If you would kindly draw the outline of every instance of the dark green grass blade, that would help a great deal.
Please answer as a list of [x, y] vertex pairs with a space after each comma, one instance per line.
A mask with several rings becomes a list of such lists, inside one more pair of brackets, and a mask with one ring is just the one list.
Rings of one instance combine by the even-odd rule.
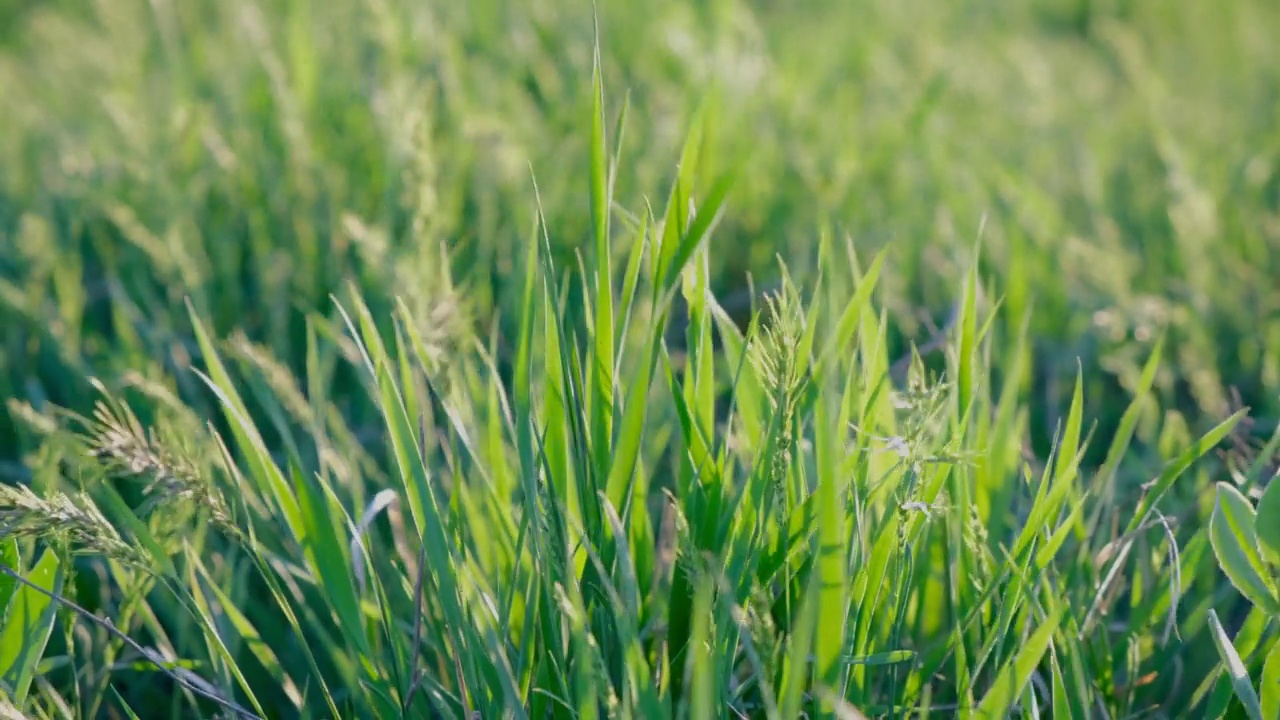
[[[186, 557], [190, 564], [189, 577], [189, 586], [193, 601], [201, 617], [207, 620], [210, 616], [210, 604], [206, 597], [209, 592], [216, 598], [231, 627], [238, 636], [237, 640], [244, 645], [272, 678], [294, 701], [300, 701], [301, 697], [293, 680], [283, 669], [275, 651], [265, 643], [259, 632], [212, 578], [197, 554], [188, 547]], [[259, 713], [263, 711], [247, 677], [234, 661], [220, 635], [216, 639], [206, 636], [207, 640], [218, 646], [217, 653], [222, 655], [228, 669]]]

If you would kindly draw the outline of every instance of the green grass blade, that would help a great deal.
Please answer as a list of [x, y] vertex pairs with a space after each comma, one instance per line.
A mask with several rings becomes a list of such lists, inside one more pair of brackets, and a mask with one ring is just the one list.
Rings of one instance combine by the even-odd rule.
[[693, 604], [692, 627], [689, 643], [691, 649], [687, 671], [690, 676], [689, 720], [713, 720], [719, 716], [716, 710], [717, 699], [715, 669], [712, 653], [714, 639], [711, 624], [713, 613], [713, 583], [707, 580], [698, 584]]
[[1207, 616], [1212, 635], [1228, 674], [1234, 692], [1251, 720], [1265, 720], [1259, 699], [1254, 689], [1248, 672], [1231, 640], [1222, 626], [1215, 611], [1211, 608]]
[[1043, 532], [1048, 524], [1057, 516], [1072, 487], [1084, 450], [1078, 446], [1083, 406], [1082, 377], [1078, 376], [1066, 429], [1061, 439], [1054, 447], [1055, 458], [1053, 475], [1049, 477], [1049, 467], [1044, 468], [1046, 476], [1042, 481], [1025, 524], [1009, 555], [1019, 557], [1032, 541]]
[[[593, 49], [592, 82], [592, 104], [590, 142], [590, 205], [595, 254], [600, 272], [597, 278], [598, 290], [607, 286], [610, 278], [609, 223], [610, 194], [607, 143], [605, 128], [604, 93], [598, 37]], [[612, 318], [612, 307], [608, 317]]]
[[1129, 447], [1146, 399], [1153, 385], [1163, 355], [1164, 339], [1162, 335], [1153, 348], [1143, 369], [1132, 399], [1122, 416], [1103, 464], [1098, 473], [1099, 482], [1109, 483]]
[[689, 208], [689, 193], [698, 175], [700, 154], [702, 150], [704, 130], [704, 115], [694, 122], [684, 142], [676, 176], [670, 190], [659, 239], [651, 269], [652, 290], [655, 300], [673, 286], [667, 279], [679, 275], [671, 272], [682, 239], [686, 234], [686, 219]]
[[[19, 573], [22, 569], [20, 551], [16, 538], [11, 537], [0, 541], [0, 568], [7, 568]], [[0, 573], [0, 618], [9, 606], [11, 599], [19, 584], [16, 579], [6, 574]]]
[[847, 522], [845, 512], [846, 489], [838, 469], [842, 459], [837, 452], [839, 447], [828, 405], [836, 400], [820, 400], [815, 404], [815, 446], [818, 477], [816, 499], [818, 506], [817, 574], [818, 580], [817, 624], [820, 629], [815, 640], [814, 655], [815, 677], [825, 684], [833, 685], [844, 645], [846, 618], [850, 608], [845, 567]]
[[970, 405], [973, 401], [974, 385], [976, 373], [975, 364], [977, 348], [977, 290], [978, 286], [977, 269], [976, 264], [968, 273], [958, 318], [959, 326], [959, 335], [957, 381], [958, 402], [957, 413], [958, 418], [966, 418], [969, 413]]
[[1247, 409], [1241, 409], [1220, 423], [1187, 448], [1168, 464], [1142, 498], [1138, 508], [1124, 531], [1125, 535], [1131, 534], [1146, 522], [1155, 506], [1181, 474], [1207, 452], [1212, 449], [1227, 436], [1247, 413]]
[[1050, 651], [1052, 694], [1051, 710], [1053, 718], [1064, 718], [1071, 717], [1071, 709], [1063, 674], [1058, 661], [1056, 649], [1051, 647]]
[[[375, 369], [379, 403], [398, 472], [400, 489], [406, 496], [417, 534], [426, 549], [426, 570], [430, 575], [440, 604], [453, 652], [460, 662], [459, 674], [467, 676], [469, 686], [484, 687], [475, 684], [474, 659], [469, 653], [462, 634], [471, 626], [464, 610], [455, 574], [457, 565], [453, 552], [454, 543], [448, 530], [450, 516], [440, 505], [434, 493], [418, 442], [414, 424], [410, 419], [403, 395], [392, 374], [393, 362], [388, 356], [366, 311], [361, 313], [361, 327], [358, 335], [371, 353], [370, 359]], [[356, 329], [349, 326], [351, 332], [356, 335]]]
[[216, 347], [192, 307], [190, 317], [209, 374], [199, 373], [200, 377], [218, 397], [238, 447], [249, 464], [250, 473], [263, 496], [273, 499], [295, 540], [300, 541], [305, 531], [296, 498], [292, 494], [288, 483], [274, 461], [218, 355]]
[[[193, 592], [211, 592], [217, 599], [221, 612], [225, 614], [228, 622], [238, 635], [239, 639], [273, 680], [297, 706], [301, 709], [303, 700], [296, 683], [284, 669], [274, 649], [265, 641], [254, 625], [212, 577], [196, 553], [188, 552], [186, 556], [194, 571], [205, 582], [201, 583], [193, 576], [191, 586]], [[242, 676], [238, 668], [232, 669], [248, 695], [253, 696], [246, 679]], [[199, 602], [202, 609], [208, 607], [208, 603], [201, 598]]]
[[591, 126], [590, 171], [591, 212], [596, 260], [593, 334], [594, 340], [590, 372], [590, 389], [591, 437], [597, 474], [603, 477], [609, 473], [614, 403], [614, 306], [609, 218], [612, 203], [605, 132], [604, 93], [598, 44], [595, 49], [593, 68], [593, 102]]
[[888, 651], [860, 657], [847, 657], [841, 658], [841, 662], [848, 665], [883, 666], [915, 662], [918, 656], [914, 651], [904, 650], [896, 651]]
[[[645, 421], [648, 416], [651, 381], [659, 359], [660, 335], [655, 332], [650, 338], [640, 366], [635, 370], [630, 387], [625, 397], [625, 404], [617, 436], [617, 443], [612, 449], [613, 457], [607, 483], [607, 497], [616, 507], [626, 507], [625, 496], [629, 483], [633, 481], [640, 456], [645, 433]], [[665, 327], [664, 323], [659, 318], [658, 327]]]
[[623, 654], [627, 684], [643, 717], [663, 718], [662, 704], [658, 696], [639, 636], [635, 621], [640, 617], [641, 603], [641, 593], [632, 558], [626, 530], [623, 520], [610, 502], [604, 498], [602, 507], [617, 547], [618, 605], [615, 615], [618, 628], [620, 650]]
[[1272, 477], [1256, 507], [1255, 530], [1261, 552], [1263, 556], [1271, 565], [1280, 567], [1280, 481]]
[[730, 173], [722, 176], [714, 183], [704, 203], [698, 208], [695, 216], [687, 231], [682, 234], [667, 266], [662, 281], [662, 288], [673, 288], [685, 266], [706, 239], [715, 223], [720, 217], [724, 203], [735, 179], [734, 175]]
[[975, 711], [966, 713], [965, 717], [982, 719], [987, 718], [1006, 717], [1015, 699], [1019, 696], [1043, 658], [1048, 647], [1063, 618], [1065, 608], [1060, 607], [1047, 616], [1026, 642], [1019, 645], [1018, 653], [1009, 658], [994, 679], [990, 688], [979, 703]]
[[1078, 462], [1077, 454], [1081, 449], [1080, 441], [1082, 429], [1084, 404], [1083, 395], [1083, 369], [1077, 365], [1077, 376], [1067, 421], [1057, 453], [1054, 475], [1054, 483], [1069, 483], [1074, 481]]
[[[306, 639], [303, 627], [288, 598], [279, 578], [267, 559], [257, 552], [251, 552], [250, 557], [260, 577], [267, 586], [269, 594], [283, 616], [288, 627], [298, 638]], [[307, 665], [316, 679], [329, 712], [338, 714], [337, 703], [329, 682], [321, 672], [318, 662], [309, 642], [299, 642], [301, 651]], [[216, 640], [221, 653], [224, 658], [229, 655], [209, 622], [207, 612], [200, 608], [199, 620], [204, 623], [204, 631]], [[195, 555], [194, 549], [188, 545], [184, 550], [189, 557]], [[309, 618], [310, 625], [315, 626], [314, 618]], [[307, 609], [304, 605], [302, 609], [305, 613]]]
[[[896, 548], [900, 522], [898, 513], [891, 511], [886, 517], [873, 544], [870, 558], [854, 578], [854, 587], [860, 589], [855, 594], [858, 617], [856, 626], [857, 630], [851, 655], [864, 656], [871, 654], [872, 642], [871, 633], [875, 618], [886, 599], [886, 580], [891, 558]], [[854, 688], [865, 688], [867, 674], [865, 666], [854, 666], [852, 675]], [[871, 699], [867, 696], [860, 699]]]
[[1271, 648], [1265, 660], [1259, 685], [1260, 707], [1263, 717], [1280, 717], [1280, 640], [1273, 640]]
[[142, 720], [133, 709], [129, 705], [114, 687], [110, 690], [127, 718], [131, 720]]
[[52, 632], [58, 609], [50, 595], [60, 595], [65, 579], [58, 554], [51, 548], [45, 551], [24, 578], [30, 585], [20, 582], [13, 592], [0, 624], [0, 683], [11, 689], [13, 702], [20, 708], [24, 703]]
[[628, 338], [635, 309], [635, 303], [640, 276], [649, 241], [649, 216], [646, 212], [641, 218], [639, 228], [635, 230], [625, 270], [620, 300], [620, 313], [622, 320], [622, 325], [616, 337], [616, 365], [614, 371], [616, 375], [621, 373], [622, 350]]
[[[187, 584], [191, 602], [186, 606], [200, 624], [202, 632], [201, 641], [209, 648], [210, 656], [218, 664], [226, 670], [247, 698], [251, 706], [260, 714], [264, 714], [264, 710], [253, 687], [235, 659], [213, 617], [213, 610], [200, 583], [196, 580], [194, 569], [197, 565], [193, 562], [188, 572]], [[189, 557], [194, 557], [195, 553], [189, 543], [184, 543], [185, 554]]]
[[780, 695], [780, 713], [783, 720], [799, 720], [802, 716], [802, 703], [808, 687], [806, 679], [810, 677], [811, 661], [818, 624], [822, 590], [820, 574], [811, 575], [802, 601], [792, 622], [792, 631], [789, 635], [789, 647], [784, 666], [785, 678]]
[[[296, 464], [289, 463], [306, 532], [303, 548], [309, 564], [324, 587], [326, 596], [339, 620], [348, 644], [363, 655], [370, 655], [371, 649], [362, 623], [358, 597], [347, 544], [339, 539], [339, 530], [351, 526], [351, 522], [333, 497], [329, 488], [315, 486], [305, 478]], [[323, 484], [322, 479], [316, 478], [316, 484]]]
[[1210, 541], [1219, 565], [1234, 586], [1255, 605], [1280, 615], [1280, 601], [1274, 583], [1268, 576], [1269, 572], [1259, 553], [1255, 527], [1254, 509], [1235, 487], [1220, 481], [1216, 486], [1215, 503], [1209, 526]]
[[856, 289], [845, 306], [830, 336], [823, 345], [814, 368], [814, 375], [822, 374], [827, 363], [834, 362], [847, 356], [849, 344], [862, 326], [862, 319], [876, 285], [888, 250], [882, 250], [875, 258], [865, 273], [857, 284]]

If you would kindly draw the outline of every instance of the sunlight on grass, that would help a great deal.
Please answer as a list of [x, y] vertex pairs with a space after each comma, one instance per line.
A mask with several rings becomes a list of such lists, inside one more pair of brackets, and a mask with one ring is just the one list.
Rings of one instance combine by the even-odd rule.
[[1271, 325], [1280, 266], [1280, 148], [1274, 126], [1280, 58], [1264, 27], [1280, 27], [1280, 11], [1261, 0], [1237, 0], [1212, 10], [1147, 2], [819, 3], [808, 9], [734, 0], [628, 4], [331, 2], [236, 0], [230, 2], [0, 2], [0, 53], [0, 395], [0, 713], [42, 717], [360, 717], [567, 718], [1258, 717], [1280, 709], [1275, 458], [1280, 442], [1280, 335]]

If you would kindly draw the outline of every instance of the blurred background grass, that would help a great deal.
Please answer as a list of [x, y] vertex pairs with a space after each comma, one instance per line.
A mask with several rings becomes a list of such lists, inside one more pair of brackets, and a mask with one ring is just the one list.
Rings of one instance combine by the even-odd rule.
[[[1128, 0], [809, 3], [647, 0], [599, 7], [606, 83], [630, 102], [618, 199], [634, 213], [669, 180], [694, 109], [707, 107], [713, 165], [744, 164], [716, 241], [714, 281], [722, 294], [771, 280], [780, 254], [800, 278], [810, 277], [819, 232], [851, 236], [859, 248], [894, 247], [882, 294], [900, 350], [944, 319], [979, 237], [985, 275], [1016, 319], [1030, 309], [1037, 355], [1038, 445], [1043, 447], [1079, 357], [1094, 398], [1131, 383], [1155, 333], [1168, 328], [1175, 354], [1159, 384], [1165, 401], [1196, 415], [1222, 416], [1234, 386], [1264, 421], [1277, 411], [1280, 381], [1280, 258], [1280, 55], [1267, 28], [1280, 27], [1280, 6], [1261, 0], [1200, 4]], [[224, 335], [237, 327], [298, 370], [302, 359], [302, 315], [354, 282], [377, 309], [398, 294], [420, 301], [440, 291], [445, 249], [465, 320], [498, 320], [509, 334], [517, 307], [512, 271], [533, 219], [531, 172], [566, 262], [587, 236], [586, 144], [578, 140], [589, 112], [592, 8], [585, 3], [337, 1], [10, 0], [0, 5], [0, 306], [0, 395], [84, 408], [92, 394], [85, 377], [184, 367], [190, 344], [185, 297]], [[0, 414], [0, 454], [13, 474], [22, 448], [13, 419]], [[1122, 393], [1098, 413], [1104, 424], [1125, 406]]]
[[[600, 6], [606, 82], [630, 103], [618, 196], [633, 212], [667, 183], [694, 108], [709, 106], [712, 162], [745, 165], [716, 241], [714, 278], [721, 293], [770, 280], [780, 254], [800, 277], [809, 276], [820, 231], [851, 235], [860, 249], [894, 246], [883, 294], [899, 343], [928, 335], [924, 317], [940, 323], [954, 299], [956, 280], [980, 236], [984, 271], [1016, 318], [1030, 307], [1046, 408], [1055, 407], [1079, 357], [1094, 390], [1131, 382], [1155, 332], [1168, 327], [1177, 353], [1160, 387], [1187, 412], [1222, 415], [1234, 385], [1263, 418], [1275, 415], [1280, 381], [1280, 294], [1280, 124], [1280, 55], [1267, 28], [1280, 27], [1280, 7], [1262, 0], [1207, 5], [1131, 0], [810, 3], [651, 0]], [[371, 301], [439, 292], [443, 246], [471, 319], [510, 322], [518, 299], [509, 278], [533, 217], [531, 171], [566, 261], [586, 237], [585, 144], [577, 140], [589, 110], [592, 11], [588, 3], [480, 1], [464, 4], [402, 2], [48, 0], [0, 5], [0, 88], [0, 301], [7, 317], [0, 330], [0, 394], [84, 408], [88, 375], [183, 366], [190, 335], [183, 303], [187, 295], [221, 334], [237, 327], [299, 368], [303, 315], [354, 281]], [[0, 445], [8, 462], [18, 454], [13, 421], [0, 418]]]

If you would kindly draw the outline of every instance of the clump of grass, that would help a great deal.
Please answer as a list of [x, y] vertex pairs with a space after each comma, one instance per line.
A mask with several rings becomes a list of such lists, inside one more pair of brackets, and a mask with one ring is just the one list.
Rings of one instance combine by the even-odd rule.
[[[50, 543], [66, 532], [85, 552], [149, 562], [156, 587], [118, 571], [102, 590], [117, 587], [132, 622], [120, 629], [171, 649], [154, 657], [193, 656], [210, 693], [187, 692], [173, 707], [199, 712], [215, 694], [259, 717], [306, 712], [338, 716], [575, 717], [887, 716], [940, 710], [966, 716], [1003, 716], [1042, 707], [1073, 717], [1100, 707], [1114, 715], [1159, 708], [1186, 688], [1159, 673], [1160, 652], [1131, 638], [1149, 638], [1182, 568], [1161, 553], [1127, 554], [1103, 582], [1091, 553], [1101, 539], [1081, 532], [1087, 507], [1104, 527], [1130, 527], [1112, 541], [1163, 547], [1177, 538], [1145, 534], [1144, 519], [1172, 483], [1232, 430], [1240, 412], [1183, 451], [1137, 508], [1093, 500], [1078, 461], [1087, 443], [1081, 383], [1039, 479], [1021, 455], [1026, 392], [1015, 379], [996, 386], [988, 356], [1025, 357], [1026, 334], [1000, 338], [977, 309], [976, 270], [964, 280], [944, 375], [931, 378], [917, 355], [902, 389], [893, 386], [883, 315], [875, 311], [873, 293], [887, 258], [839, 266], [830, 239], [820, 242], [824, 285], [807, 300], [789, 279], [742, 333], [718, 304], [705, 272], [726, 183], [698, 184], [695, 132], [665, 213], [620, 233], [625, 260], [615, 269], [611, 243], [595, 243], [594, 274], [579, 264], [585, 309], [568, 311], [544, 224], [525, 258], [524, 309], [506, 376], [482, 343], [460, 341], [443, 357], [411, 305], [401, 302], [385, 324], [356, 293], [335, 308], [345, 332], [328, 346], [309, 330], [306, 375], [298, 380], [262, 346], [234, 335], [228, 348], [248, 372], [237, 382], [198, 313], [192, 313], [204, 384], [218, 400], [220, 424], [177, 407], [148, 430], [128, 404], [109, 397], [74, 436], [65, 459], [97, 464], [102, 477], [144, 477], [140, 503], [114, 506], [127, 533], [56, 494], [14, 490], [3, 537]], [[323, 459], [335, 423], [321, 382], [346, 361], [381, 418], [387, 485], [380, 487]], [[607, 207], [616, 157], [607, 152], [602, 91], [594, 112], [589, 197]], [[1118, 576], [1142, 592], [1123, 621], [1090, 622]], [[688, 305], [683, 363], [674, 362], [665, 342], [673, 295], [682, 289]], [[173, 526], [185, 506], [201, 511], [221, 533], [185, 537]], [[105, 668], [97, 687], [115, 687], [124, 708], [154, 697]], [[152, 402], [172, 402], [160, 386], [135, 383]], [[1117, 463], [1129, 440], [1119, 436], [1110, 451]], [[61, 686], [50, 682], [42, 702], [53, 703]], [[274, 448], [256, 418], [270, 421]], [[106, 481], [95, 490], [118, 499]]]
[[[1203, 458], [1240, 425], [1244, 409], [1187, 423], [1178, 409], [1218, 410], [1222, 374], [1237, 366], [1266, 390], [1277, 343], [1230, 362], [1186, 310], [1207, 307], [1232, 339], [1256, 324], [1237, 308], [1267, 273], [1258, 233], [1206, 255], [1207, 197], [1235, 186], [1199, 187], [1145, 61], [1161, 57], [1113, 17], [1086, 18], [1093, 63], [1080, 63], [1079, 87], [998, 73], [928, 23], [967, 20], [961, 8], [920, 20], [873, 2], [858, 28], [903, 23], [930, 87], [904, 95], [897, 53], [812, 56], [843, 24], [826, 17], [779, 41], [775, 66], [749, 90], [727, 81], [683, 142], [652, 117], [607, 113], [602, 77], [627, 57], [647, 108], [684, 103], [670, 58], [699, 64], [698, 78], [733, 78], [680, 33], [717, 34], [714, 55], [752, 61], [754, 9], [723, 4], [708, 18], [668, 1], [613, 16], [615, 40], [661, 30], [672, 47], [630, 42], [616, 55], [580, 52], [537, 1], [473, 28], [469, 12], [382, 2], [351, 16], [343, 3], [283, 9], [129, 5], [96, 11], [101, 33], [46, 14], [38, 31], [84, 52], [21, 74], [7, 54], [0, 71], [29, 102], [5, 120], [50, 157], [7, 149], [27, 172], [0, 186], [29, 206], [75, 207], [85, 235], [25, 215], [1, 236], [26, 284], [0, 281], [0, 300], [17, 313], [0, 364], [13, 418], [34, 430], [28, 485], [0, 495], [0, 561], [23, 589], [0, 585], [6, 619], [41, 604], [69, 610], [58, 638], [49, 613], [0, 629], [0, 688], [27, 686], [37, 652], [49, 672], [14, 704], [38, 716], [157, 711], [177, 718], [229, 710], [241, 716], [595, 718], [1006, 716], [1123, 717], [1227, 712], [1232, 685], [1278, 646], [1265, 616], [1249, 611], [1238, 624], [1230, 679], [1206, 648], [1224, 645], [1229, 587], [1200, 569], [1210, 543], [1198, 497], [1219, 468]], [[816, 244], [795, 218], [856, 202], [866, 215], [852, 229], [934, 238], [873, 256], [829, 231]], [[1143, 98], [1084, 143], [1044, 139], [1078, 125], [1058, 96], [1115, 90]], [[54, 143], [43, 126], [63, 116], [53, 76], [94, 89], [111, 80], [113, 125], [67, 126]], [[890, 363], [918, 304], [954, 308], [939, 339], [945, 367]], [[715, 290], [745, 269], [776, 272], [782, 289], [741, 329]], [[874, 64], [864, 98], [842, 104], [823, 77]], [[960, 230], [991, 206], [999, 208], [980, 264]], [[533, 230], [518, 244], [516, 203], [530, 194], [521, 153], [534, 158]], [[961, 112], [1011, 93], [1040, 99], [1004, 118]], [[530, 47], [542, 61], [518, 72], [475, 47]], [[1145, 310], [1135, 293], [1182, 278], [1188, 295]], [[1011, 39], [1006, 50], [1062, 70], [1059, 43], [1036, 52]], [[623, 127], [638, 130], [647, 153], [623, 174]], [[153, 46], [186, 60], [157, 83], [148, 58]], [[1258, 219], [1268, 175], [1251, 165], [1249, 217]], [[1152, 238], [1151, 267], [1138, 267], [1120, 237]], [[1254, 279], [1222, 288], [1211, 271], [1243, 262]], [[134, 392], [133, 403], [82, 380], [93, 371]], [[668, 179], [666, 207], [625, 201]], [[1173, 326], [1168, 345], [1147, 346], [1151, 315]], [[584, 142], [556, 145], [563, 127], [585, 126]], [[839, 152], [849, 131], [875, 153]], [[59, 584], [70, 553], [78, 554], [75, 583]], [[586, 107], [566, 100], [575, 84], [591, 88]], [[188, 108], [156, 124], [148, 107]], [[30, 189], [55, 159], [48, 190]], [[734, 174], [719, 164], [734, 154], [746, 159]], [[329, 52], [339, 73], [315, 74]], [[951, 68], [951, 51], [975, 63]], [[1109, 333], [1095, 346], [1090, 322]]]

